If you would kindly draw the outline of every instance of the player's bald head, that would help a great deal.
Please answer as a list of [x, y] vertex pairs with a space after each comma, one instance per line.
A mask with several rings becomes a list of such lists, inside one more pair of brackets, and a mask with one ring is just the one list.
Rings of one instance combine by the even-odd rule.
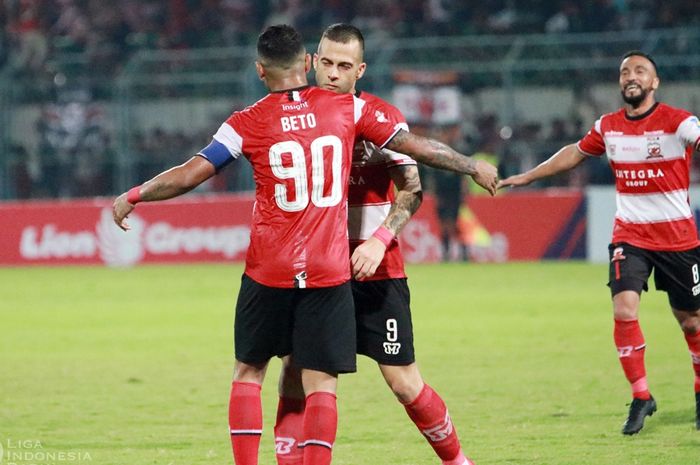
[[258, 37], [257, 46], [258, 60], [263, 67], [276, 67], [284, 69], [288, 69], [299, 63], [304, 61], [306, 53], [301, 34], [291, 26], [283, 24], [270, 26], [263, 31]]
[[356, 27], [347, 23], [337, 23], [329, 26], [324, 30], [319, 43], [319, 49], [324, 39], [327, 39], [336, 42], [346, 44], [356, 41], [359, 45], [360, 59], [361, 61], [364, 53], [364, 38], [362, 32]]

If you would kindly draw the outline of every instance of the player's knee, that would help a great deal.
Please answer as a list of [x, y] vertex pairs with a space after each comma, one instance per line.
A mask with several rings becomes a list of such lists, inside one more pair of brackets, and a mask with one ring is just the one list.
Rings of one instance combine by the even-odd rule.
[[237, 382], [245, 382], [258, 384], [262, 384], [264, 380], [267, 364], [267, 362], [256, 364], [249, 364], [237, 361], [234, 368], [234, 374], [233, 379]]
[[387, 380], [389, 387], [400, 402], [404, 404], [409, 403], [415, 399], [419, 395], [422, 388], [422, 382], [417, 382], [409, 377], [398, 376]]
[[696, 316], [692, 316], [679, 321], [680, 326], [682, 330], [685, 334], [693, 335], [697, 334], [700, 330], [700, 317]]

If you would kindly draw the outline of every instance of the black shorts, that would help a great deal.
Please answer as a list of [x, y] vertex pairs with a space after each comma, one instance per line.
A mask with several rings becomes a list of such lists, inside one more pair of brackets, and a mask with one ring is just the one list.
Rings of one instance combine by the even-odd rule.
[[352, 291], [354, 300], [357, 330], [357, 353], [368, 356], [381, 364], [399, 366], [409, 365], [415, 361], [412, 325], [410, 309], [410, 294], [406, 278], [371, 281], [352, 281]]
[[274, 356], [292, 355], [293, 361], [298, 367], [331, 373], [356, 372], [354, 309], [351, 289], [349, 281], [338, 286], [323, 288], [276, 288], [262, 285], [244, 274], [238, 297], [234, 330], [235, 358], [242, 362], [252, 364], [265, 362]]
[[613, 296], [622, 291], [631, 290], [640, 294], [648, 289], [647, 281], [653, 269], [656, 289], [667, 292], [671, 307], [678, 310], [694, 311], [700, 308], [700, 274], [698, 268], [700, 264], [700, 247], [686, 251], [674, 252], [654, 251], [640, 248], [624, 243], [614, 243], [609, 246], [610, 265], [609, 270], [609, 285]]

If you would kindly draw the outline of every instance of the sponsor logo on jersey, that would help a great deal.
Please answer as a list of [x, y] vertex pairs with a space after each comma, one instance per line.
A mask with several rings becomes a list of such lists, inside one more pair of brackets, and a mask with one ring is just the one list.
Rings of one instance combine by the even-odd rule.
[[349, 179], [349, 185], [365, 185], [366, 181], [363, 176], [359, 175], [361, 176], [350, 176]]
[[282, 110], [287, 111], [298, 111], [304, 109], [309, 108], [309, 105], [307, 101], [303, 101], [303, 102], [291, 104], [282, 104], [281, 106]]
[[646, 159], [659, 158], [663, 158], [661, 151], [661, 145], [658, 137], [654, 137], [652, 138], [647, 138], [647, 155]]
[[[615, 131], [607, 131], [603, 134], [606, 136], [621, 136], [625, 134], [623, 132]], [[591, 132], [590, 130], [589, 133]]]
[[626, 180], [625, 185], [629, 187], [639, 187], [648, 185], [648, 180], [665, 177], [665, 174], [661, 168], [655, 168], [651, 169], [645, 169], [629, 170], [615, 169], [615, 175], [617, 179]]

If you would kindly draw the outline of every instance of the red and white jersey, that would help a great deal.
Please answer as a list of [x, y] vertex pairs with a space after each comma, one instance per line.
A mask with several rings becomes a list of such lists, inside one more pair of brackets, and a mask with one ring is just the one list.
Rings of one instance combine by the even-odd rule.
[[[349, 212], [348, 227], [351, 255], [357, 246], [370, 237], [382, 224], [387, 216], [395, 196], [394, 184], [389, 174], [388, 168], [400, 165], [416, 165], [416, 161], [405, 155], [386, 149], [380, 149], [373, 143], [365, 140], [357, 142], [353, 156], [349, 190]], [[406, 277], [403, 259], [396, 237], [387, 248], [383, 259], [373, 276], [364, 280], [380, 280]], [[396, 128], [409, 129], [402, 114], [395, 109], [389, 108], [385, 110], [385, 117], [393, 122]], [[364, 92], [356, 94], [365, 101], [381, 106], [384, 101], [373, 95]]]
[[697, 230], [689, 202], [689, 168], [693, 151], [697, 150], [700, 142], [700, 124], [697, 117], [684, 110], [657, 103], [650, 111], [637, 117], [629, 117], [623, 109], [603, 116], [596, 121], [592, 129], [578, 142], [577, 147], [582, 153], [592, 156], [606, 154], [616, 179], [616, 197], [617, 209], [612, 241], [629, 243], [642, 248], [661, 251], [679, 251], [691, 249], [699, 245]]
[[282, 288], [325, 287], [338, 285], [350, 279], [350, 271], [347, 227], [347, 203], [348, 185], [354, 140], [359, 136], [383, 147], [398, 131], [374, 106], [350, 94], [338, 94], [315, 87], [305, 87], [268, 95], [253, 105], [229, 117], [214, 136], [214, 141], [199, 154], [210, 160], [218, 169], [242, 154], [249, 160], [253, 168], [256, 187], [256, 199], [251, 226], [251, 241], [247, 253], [245, 273], [254, 280], [268, 286]]

